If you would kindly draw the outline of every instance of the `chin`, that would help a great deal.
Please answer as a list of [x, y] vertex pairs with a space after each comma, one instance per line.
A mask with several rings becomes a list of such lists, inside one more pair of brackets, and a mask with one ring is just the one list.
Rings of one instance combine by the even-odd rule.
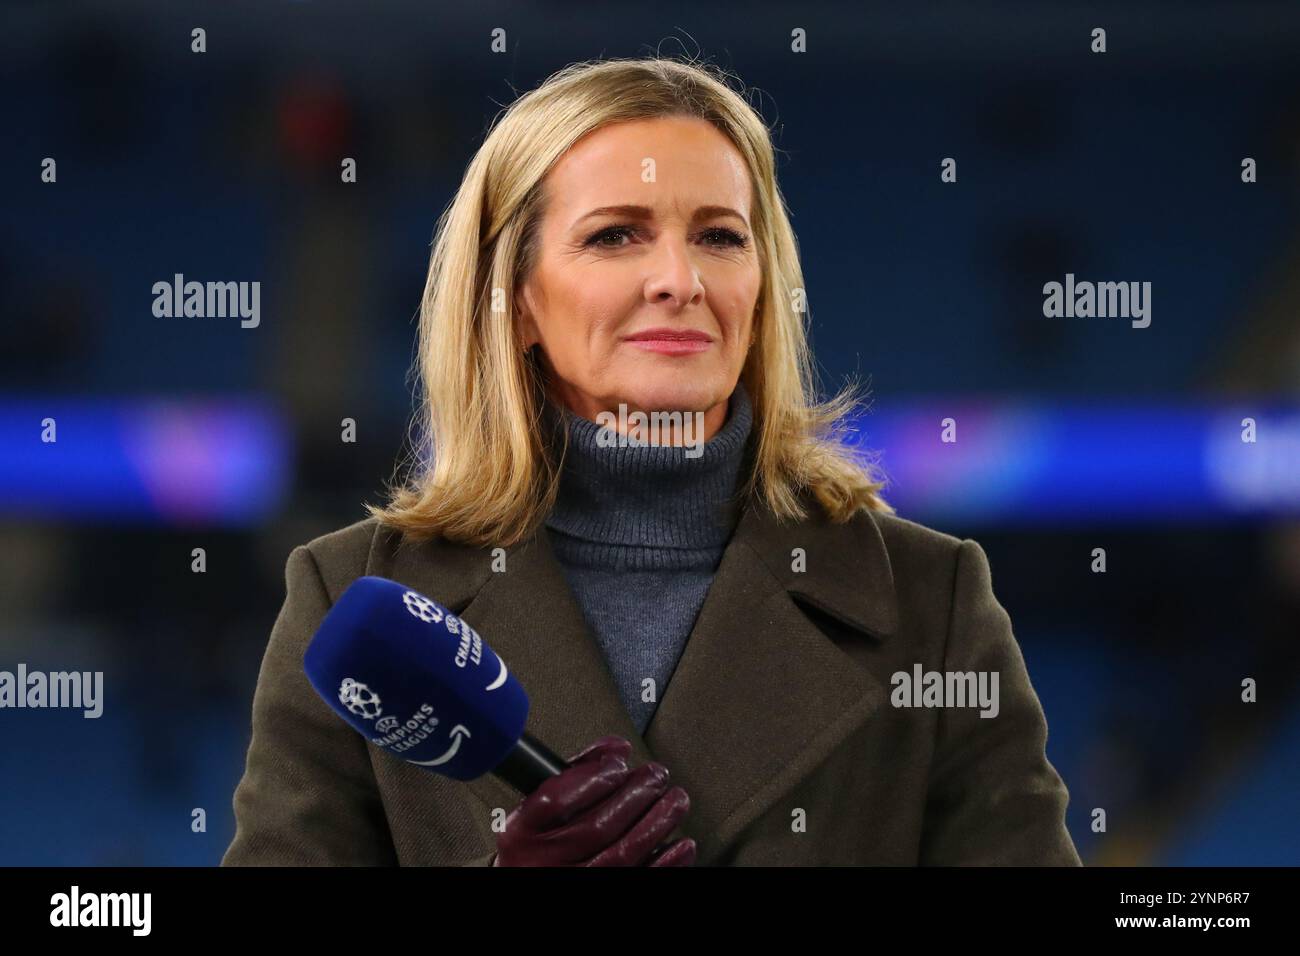
[[640, 382], [632, 386], [624, 393], [629, 404], [647, 410], [705, 412], [726, 398], [723, 387], [710, 380], [687, 382], [676, 382], [659, 384]]

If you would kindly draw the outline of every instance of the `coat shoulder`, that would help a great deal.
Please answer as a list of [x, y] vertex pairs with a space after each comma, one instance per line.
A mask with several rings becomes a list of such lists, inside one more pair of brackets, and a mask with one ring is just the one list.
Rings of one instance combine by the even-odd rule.
[[389, 546], [393, 531], [372, 516], [310, 539], [300, 547], [306, 550], [313, 558], [332, 602], [355, 579], [368, 573], [373, 564], [376, 550]]
[[950, 571], [957, 555], [965, 541], [956, 536], [893, 514], [878, 512], [869, 512], [869, 518], [878, 530], [896, 576], [900, 570], [914, 572], [920, 569], [940, 567]]
[[897, 515], [881, 512], [869, 512], [870, 516], [880, 530], [887, 546], [896, 546], [901, 548], [922, 549], [928, 548], [947, 552], [951, 552], [962, 544], [962, 539], [950, 534]]
[[[931, 616], [948, 608], [958, 581], [965, 554], [979, 547], [976, 543], [911, 520], [891, 514], [872, 512], [869, 516], [878, 531], [884, 549], [895, 596], [905, 617], [914, 615], [918, 611]], [[939, 628], [941, 624], [937, 618], [929, 621], [929, 628]]]

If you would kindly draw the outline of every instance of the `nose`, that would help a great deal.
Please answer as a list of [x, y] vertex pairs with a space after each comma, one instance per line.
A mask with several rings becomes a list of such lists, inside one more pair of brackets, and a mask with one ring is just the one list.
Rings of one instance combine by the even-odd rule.
[[645, 284], [645, 297], [648, 302], [655, 303], [670, 301], [679, 310], [702, 301], [704, 296], [704, 288], [697, 268], [691, 257], [689, 247], [684, 236], [671, 235], [665, 232], [660, 237], [651, 256], [646, 259], [648, 272]]

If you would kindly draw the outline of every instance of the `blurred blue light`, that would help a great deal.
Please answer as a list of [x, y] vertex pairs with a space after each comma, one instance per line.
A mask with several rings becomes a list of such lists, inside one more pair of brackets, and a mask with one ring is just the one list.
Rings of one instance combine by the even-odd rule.
[[[275, 510], [286, 494], [291, 454], [290, 432], [278, 412], [256, 400], [107, 400], [83, 398], [0, 397], [0, 508], [8, 517], [128, 521], [152, 523], [243, 525], [259, 521]], [[52, 421], [55, 441], [45, 441]]]
[[[883, 494], [899, 512], [920, 520], [975, 520], [1008, 524], [1066, 520], [1139, 522], [1300, 514], [1300, 407], [1276, 402], [1184, 406], [1139, 404], [1026, 405], [956, 399], [874, 411], [851, 422], [850, 446], [879, 453], [878, 462], [892, 482]], [[944, 418], [956, 422], [956, 442], [941, 441]], [[1243, 441], [1243, 419], [1255, 420], [1255, 442]]]

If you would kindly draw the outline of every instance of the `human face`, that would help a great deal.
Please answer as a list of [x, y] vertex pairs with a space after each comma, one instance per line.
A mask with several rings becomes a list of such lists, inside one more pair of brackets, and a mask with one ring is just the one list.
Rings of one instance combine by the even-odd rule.
[[[577, 415], [592, 420], [625, 404], [628, 412], [682, 411], [703, 413], [703, 440], [707, 441], [726, 421], [729, 396], [735, 388], [750, 344], [762, 276], [751, 225], [751, 183], [742, 157], [729, 140], [708, 122], [694, 117], [663, 117], [609, 124], [582, 137], [565, 153], [545, 178], [546, 209], [540, 226], [538, 255], [516, 298], [524, 344], [540, 343], [540, 359], [550, 393]], [[696, 334], [696, 341], [639, 338], [651, 330]], [[651, 158], [655, 176], [642, 175]]]

